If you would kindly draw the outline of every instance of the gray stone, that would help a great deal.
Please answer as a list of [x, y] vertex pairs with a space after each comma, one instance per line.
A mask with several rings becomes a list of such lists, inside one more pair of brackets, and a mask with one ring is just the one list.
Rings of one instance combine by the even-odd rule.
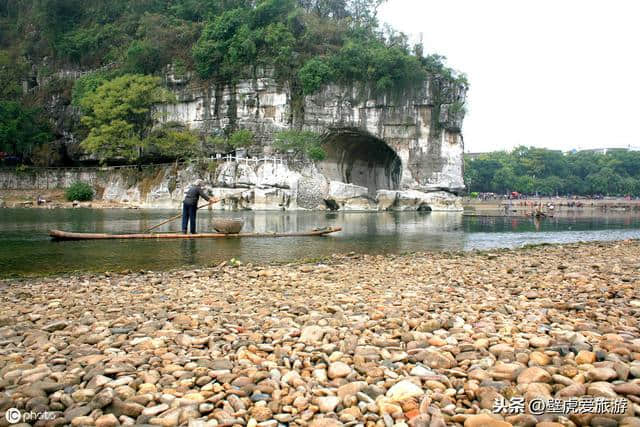
[[66, 328], [69, 324], [68, 322], [63, 320], [58, 320], [60, 321], [55, 321], [48, 324], [43, 327], [42, 329], [47, 332], [52, 332], [61, 330]]

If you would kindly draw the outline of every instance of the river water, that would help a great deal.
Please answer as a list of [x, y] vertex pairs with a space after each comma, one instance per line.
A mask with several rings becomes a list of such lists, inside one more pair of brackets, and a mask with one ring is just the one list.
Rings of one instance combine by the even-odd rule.
[[[550, 218], [538, 222], [528, 218], [490, 217], [468, 217], [461, 214], [431, 212], [373, 213], [277, 212], [244, 212], [214, 213], [202, 210], [198, 216], [198, 231], [211, 231], [213, 215], [245, 219], [244, 232], [271, 232], [307, 231], [316, 227], [341, 226], [344, 231], [325, 237], [166, 240], [122, 240], [54, 242], [46, 235], [49, 228], [68, 231], [121, 233], [138, 232], [177, 213], [169, 210], [15, 209], [0, 209], [0, 277], [14, 277], [88, 271], [158, 270], [197, 266], [210, 266], [235, 258], [247, 263], [287, 262], [314, 259], [337, 253], [357, 252], [375, 254], [438, 250], [453, 251], [514, 247], [530, 244], [586, 241], [640, 239], [640, 216], [636, 214], [615, 214], [606, 216]], [[179, 220], [161, 228], [157, 231], [180, 231]]]

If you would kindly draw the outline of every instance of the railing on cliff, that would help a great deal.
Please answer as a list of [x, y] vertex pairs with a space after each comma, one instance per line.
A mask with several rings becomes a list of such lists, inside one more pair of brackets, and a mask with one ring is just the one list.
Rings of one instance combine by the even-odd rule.
[[274, 167], [278, 164], [284, 165], [289, 162], [289, 157], [285, 156], [263, 156], [262, 158], [258, 157], [248, 157], [227, 155], [226, 156], [214, 157], [210, 158], [213, 160], [229, 162], [243, 163], [247, 165], [254, 163], [253, 164], [257, 165], [261, 163], [273, 163]]

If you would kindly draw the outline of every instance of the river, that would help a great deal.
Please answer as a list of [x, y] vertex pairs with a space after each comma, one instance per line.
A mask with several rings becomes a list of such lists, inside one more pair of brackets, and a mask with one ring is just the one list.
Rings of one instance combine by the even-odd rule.
[[[469, 217], [453, 213], [387, 212], [376, 213], [278, 212], [231, 212], [219, 213], [201, 212], [198, 217], [198, 230], [203, 231], [212, 230], [212, 215], [245, 219], [244, 231], [273, 232], [304, 231], [323, 226], [342, 226], [344, 231], [325, 237], [171, 240], [126, 240], [53, 242], [46, 233], [50, 229], [84, 232], [138, 232], [175, 214], [168, 210], [16, 209], [0, 209], [0, 277], [20, 277], [88, 271], [158, 270], [198, 266], [211, 266], [232, 258], [254, 263], [288, 262], [316, 259], [336, 253], [356, 252], [373, 254], [398, 253], [413, 251], [458, 251], [513, 247], [529, 244], [628, 239], [640, 237], [640, 216], [636, 214], [618, 214], [594, 217], [570, 217], [545, 219], [536, 224], [533, 219], [501, 217]], [[179, 220], [157, 231], [180, 231]]]

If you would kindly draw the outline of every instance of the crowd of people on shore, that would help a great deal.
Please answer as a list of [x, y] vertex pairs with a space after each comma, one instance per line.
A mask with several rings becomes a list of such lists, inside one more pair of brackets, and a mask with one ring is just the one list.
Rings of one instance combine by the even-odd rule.
[[556, 196], [531, 195], [515, 192], [502, 194], [489, 192], [487, 193], [471, 193], [470, 198], [479, 200], [480, 201], [505, 200], [518, 200], [541, 199], [565, 199], [569, 202], [578, 203], [584, 203], [580, 201], [609, 200], [623, 200], [627, 201], [640, 200], [640, 197], [633, 197], [629, 195], [617, 197], [612, 197], [601, 195], [590, 195], [582, 196], [578, 195]]

